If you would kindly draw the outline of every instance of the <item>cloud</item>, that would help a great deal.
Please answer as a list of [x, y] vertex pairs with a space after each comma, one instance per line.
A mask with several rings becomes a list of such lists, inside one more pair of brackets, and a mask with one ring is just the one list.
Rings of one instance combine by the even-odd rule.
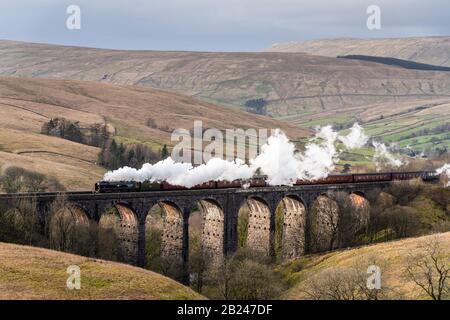
[[[277, 42], [336, 37], [382, 37], [449, 34], [450, 28], [446, 13], [450, 7], [450, 3], [437, 0], [401, 0], [397, 1], [381, 0], [376, 1], [382, 10], [382, 29], [378, 31], [369, 31], [366, 27], [366, 8], [370, 3], [359, 0], [325, 0], [317, 1], [295, 0], [120, 0], [113, 1], [100, 0], [17, 0], [0, 2], [0, 37], [6, 39], [125, 49], [162, 49], [225, 51], [257, 51]], [[82, 9], [82, 30], [72, 32], [65, 29], [66, 7], [72, 4], [78, 4]]]

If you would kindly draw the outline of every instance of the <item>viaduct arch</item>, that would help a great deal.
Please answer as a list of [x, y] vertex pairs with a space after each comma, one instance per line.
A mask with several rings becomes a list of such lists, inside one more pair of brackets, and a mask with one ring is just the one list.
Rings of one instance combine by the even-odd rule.
[[[119, 243], [124, 248], [126, 262], [140, 266], [146, 266], [146, 220], [149, 210], [156, 205], [160, 205], [163, 215], [163, 236], [162, 255], [173, 257], [183, 264], [187, 264], [189, 241], [189, 218], [193, 204], [198, 202], [202, 218], [202, 249], [205, 254], [213, 257], [219, 261], [238, 249], [238, 232], [237, 228], [239, 213], [242, 204], [247, 203], [249, 209], [247, 245], [251, 248], [269, 256], [275, 255], [275, 243], [279, 242], [282, 259], [293, 259], [312, 251], [329, 250], [325, 245], [314, 247], [317, 233], [328, 236], [331, 222], [324, 218], [324, 214], [313, 214], [314, 205], [331, 190], [348, 194], [354, 203], [361, 207], [368, 207], [368, 202], [364, 197], [367, 191], [386, 188], [390, 184], [386, 182], [328, 185], [317, 185], [286, 187], [272, 187], [241, 189], [219, 189], [159, 191], [136, 193], [107, 194], [85, 193], [67, 193], [67, 198], [83, 215], [76, 214], [76, 219], [83, 221], [87, 219], [99, 223], [109, 208], [115, 207], [119, 214]], [[34, 197], [37, 202], [39, 219], [44, 223], [46, 213], [57, 194], [23, 195], [19, 197]], [[0, 205], [7, 205], [20, 196], [0, 196]], [[277, 224], [277, 206], [281, 214], [281, 224]]]

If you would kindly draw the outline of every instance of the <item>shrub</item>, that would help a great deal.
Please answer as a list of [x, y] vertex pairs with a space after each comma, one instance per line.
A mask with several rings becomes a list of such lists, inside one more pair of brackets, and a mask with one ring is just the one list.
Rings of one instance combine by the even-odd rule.
[[47, 177], [43, 174], [32, 171], [27, 170], [23, 168], [17, 167], [8, 167], [0, 178], [1, 186], [3, 190], [7, 193], [30, 192], [57, 191], [63, 191], [65, 188], [59, 182], [56, 178], [52, 177]]

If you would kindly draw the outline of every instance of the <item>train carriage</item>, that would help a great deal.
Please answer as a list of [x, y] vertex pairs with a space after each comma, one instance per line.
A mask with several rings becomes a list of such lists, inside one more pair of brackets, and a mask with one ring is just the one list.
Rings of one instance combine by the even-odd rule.
[[227, 181], [222, 180], [216, 182], [216, 187], [219, 188], [240, 188], [243, 186], [243, 182], [241, 180]]
[[216, 181], [209, 181], [198, 185], [196, 185], [189, 189], [207, 189], [216, 188]]
[[[214, 189], [241, 188], [245, 186], [250, 188], [257, 187], [267, 187], [266, 176], [257, 176], [245, 181], [241, 180], [227, 181], [209, 181], [189, 188], [181, 186], [173, 185], [167, 182], [148, 182], [120, 181], [116, 182], [102, 181], [95, 184], [95, 191], [101, 193], [126, 192], [151, 191], [162, 190], [175, 190], [198, 189]], [[335, 184], [352, 183], [359, 183], [382, 182], [393, 181], [410, 180], [419, 178], [427, 182], [434, 182], [439, 181], [440, 177], [436, 172], [430, 171], [422, 172], [398, 172], [376, 173], [331, 175], [325, 178], [314, 180], [297, 180], [295, 185]]]
[[392, 173], [368, 173], [366, 174], [353, 174], [353, 181], [357, 183], [358, 182], [378, 182], [391, 181], [392, 179]]

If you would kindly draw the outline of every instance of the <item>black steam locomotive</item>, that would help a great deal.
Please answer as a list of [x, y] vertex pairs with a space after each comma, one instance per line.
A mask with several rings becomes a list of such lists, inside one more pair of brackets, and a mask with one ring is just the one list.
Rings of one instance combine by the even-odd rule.
[[[264, 176], [260, 176], [245, 180], [223, 181], [210, 181], [188, 188], [171, 184], [167, 182], [151, 182], [147, 181], [143, 182], [127, 181], [102, 181], [95, 184], [95, 191], [99, 193], [139, 192], [173, 190], [202, 189], [214, 189], [266, 187], [268, 185]], [[298, 180], [293, 185], [339, 184], [346, 183], [382, 182], [418, 179], [419, 178], [426, 182], [434, 182], [439, 181], [440, 177], [436, 172], [428, 171], [422, 171], [420, 172], [399, 172], [377, 173], [353, 174], [331, 175], [325, 178], [311, 181], [309, 180]]]

